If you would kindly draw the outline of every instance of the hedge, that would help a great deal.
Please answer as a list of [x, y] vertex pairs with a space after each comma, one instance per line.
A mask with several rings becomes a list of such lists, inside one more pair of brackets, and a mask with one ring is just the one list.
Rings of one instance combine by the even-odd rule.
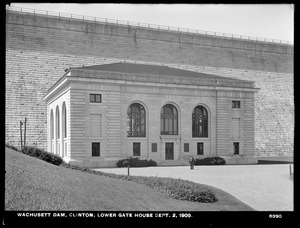
[[8, 143], [5, 143], [5, 145], [6, 147], [16, 151], [20, 151], [18, 148]]
[[105, 176], [111, 178], [122, 180], [129, 181], [145, 185], [153, 189], [155, 189], [172, 198], [180, 200], [184, 200], [194, 202], [209, 203], [213, 203], [219, 200], [214, 195], [210, 190], [203, 186], [199, 184], [186, 180], [170, 178], [156, 177], [134, 176], [130, 176], [111, 173], [106, 173], [89, 169], [90, 168], [86, 168], [80, 167], [76, 165], [72, 165], [64, 163], [60, 166], [93, 174]]
[[200, 159], [195, 159], [195, 165], [222, 165], [226, 164], [226, 162], [223, 158], [219, 157], [206, 157], [208, 158]]
[[63, 160], [63, 159], [57, 155], [50, 153], [49, 153], [42, 149], [30, 146], [26, 146], [22, 149], [22, 153], [26, 154], [30, 156], [38, 158], [52, 164], [56, 165], [60, 165], [65, 162]]
[[142, 167], [157, 166], [157, 163], [153, 160], [142, 160], [138, 157], [134, 158], [130, 157], [130, 158], [120, 160], [116, 163], [117, 167], [127, 167], [129, 163], [130, 168], [131, 167]]
[[[80, 171], [122, 180], [131, 181], [148, 186], [149, 187], [160, 191], [164, 194], [175, 199], [181, 200], [185, 200], [194, 202], [211, 203], [215, 202], [218, 200], [213, 193], [209, 190], [199, 184], [190, 181], [178, 179], [153, 177], [133, 176], [119, 175], [111, 173], [106, 173], [93, 170], [86, 168], [80, 167], [76, 165], [71, 165], [66, 163], [58, 156], [47, 152], [42, 149], [26, 146], [22, 151], [18, 151], [27, 155], [32, 156], [53, 164], [56, 165]], [[130, 167], [140, 167], [143, 165], [151, 166], [155, 166], [158, 164], [152, 160], [141, 160], [138, 158], [129, 158], [127, 159], [119, 160], [117, 164], [120, 165], [126, 165], [126, 163], [133, 165]], [[8, 145], [5, 146], [9, 147]]]

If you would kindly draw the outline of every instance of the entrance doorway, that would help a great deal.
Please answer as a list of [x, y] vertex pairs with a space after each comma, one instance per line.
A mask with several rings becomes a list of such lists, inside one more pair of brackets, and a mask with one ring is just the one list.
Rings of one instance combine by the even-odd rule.
[[168, 160], [173, 160], [174, 158], [174, 143], [166, 143], [165, 146], [165, 159]]

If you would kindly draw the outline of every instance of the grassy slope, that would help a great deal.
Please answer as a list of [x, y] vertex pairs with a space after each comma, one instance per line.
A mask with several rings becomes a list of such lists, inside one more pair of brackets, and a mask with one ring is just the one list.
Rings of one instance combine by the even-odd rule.
[[248, 211], [253, 209], [238, 200], [232, 196], [216, 188], [212, 188], [219, 201], [211, 204], [182, 201], [169, 198], [159, 192], [140, 184], [126, 181], [118, 180], [102, 176], [90, 174], [53, 165], [43, 161], [20, 153], [10, 149], [6, 148], [6, 156], [5, 167], [6, 171], [5, 182], [5, 210], [95, 210], [99, 211], [116, 210], [141, 210], [145, 211], [150, 210], [175, 210], [179, 211], [188, 210], [192, 211], [229, 210], [244, 210]]

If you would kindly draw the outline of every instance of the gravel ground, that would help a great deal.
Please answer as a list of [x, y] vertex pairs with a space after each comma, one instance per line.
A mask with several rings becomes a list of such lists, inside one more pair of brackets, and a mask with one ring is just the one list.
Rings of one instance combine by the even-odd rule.
[[[195, 166], [195, 170], [190, 170], [188, 166], [164, 167], [131, 168], [130, 169], [130, 175], [148, 176], [169, 177], [184, 179], [199, 183], [213, 186], [223, 190], [229, 193], [258, 211], [294, 211], [294, 201], [293, 197], [294, 181], [289, 178], [289, 164], [278, 164], [274, 165], [236, 165], [214, 166]], [[123, 174], [127, 175], [127, 168], [104, 168], [102, 169], [94, 169], [100, 171], [119, 174]]]

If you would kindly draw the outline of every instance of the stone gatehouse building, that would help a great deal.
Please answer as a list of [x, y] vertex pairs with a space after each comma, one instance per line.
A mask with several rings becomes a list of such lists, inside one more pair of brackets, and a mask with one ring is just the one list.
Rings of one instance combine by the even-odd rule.
[[48, 150], [63, 157], [65, 161], [86, 167], [113, 167], [119, 159], [130, 157], [137, 157], [155, 160], [159, 165], [186, 164], [191, 155], [197, 158], [213, 156], [219, 156], [224, 158], [228, 164], [243, 164], [256, 163], [257, 159], [254, 155], [255, 148], [254, 129], [254, 93], [259, 90], [254, 87], [254, 82], [178, 69], [164, 66], [123, 62], [117, 63], [69, 68], [61, 78], [49, 89], [44, 98], [47, 104], [47, 140]]

